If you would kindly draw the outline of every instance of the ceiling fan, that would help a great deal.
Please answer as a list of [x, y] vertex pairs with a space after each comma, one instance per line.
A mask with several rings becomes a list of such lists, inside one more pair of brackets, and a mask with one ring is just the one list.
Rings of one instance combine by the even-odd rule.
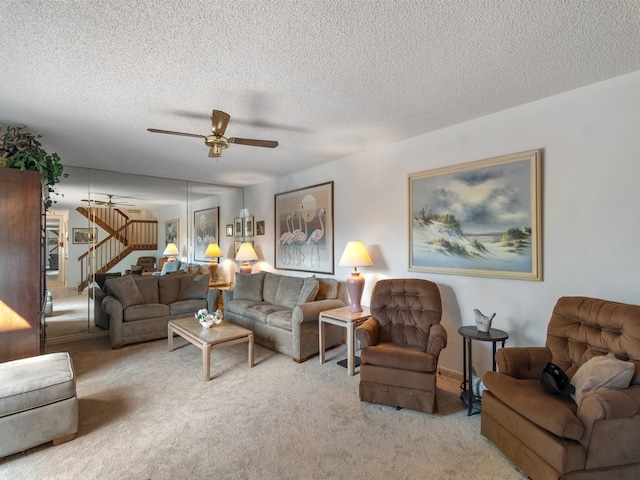
[[103, 201], [104, 200], [87, 199], [83, 199], [80, 201], [99, 206], [103, 206], [107, 208], [112, 208], [116, 206], [133, 206], [133, 204], [126, 203], [122, 202], [113, 202], [114, 194], [102, 194], [107, 196], [109, 200]]
[[207, 136], [195, 134], [147, 128], [149, 132], [175, 135], [202, 138], [205, 140], [205, 144], [210, 148], [209, 157], [220, 157], [223, 149], [228, 148], [231, 143], [244, 145], [270, 148], [274, 148], [278, 146], [278, 141], [261, 140], [233, 137], [228, 138], [223, 136], [230, 118], [227, 113], [217, 110], [213, 110], [211, 118], [212, 122], [212, 135]]

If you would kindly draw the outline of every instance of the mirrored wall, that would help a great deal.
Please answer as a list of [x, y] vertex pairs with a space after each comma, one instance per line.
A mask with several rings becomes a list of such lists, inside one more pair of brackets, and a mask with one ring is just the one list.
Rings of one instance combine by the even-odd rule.
[[[224, 254], [233, 250], [233, 238], [225, 236], [225, 225], [233, 223], [233, 219], [243, 207], [243, 188], [195, 182], [74, 167], [65, 167], [62, 180], [57, 186], [57, 193], [52, 194], [53, 206], [47, 213], [46, 232], [46, 282], [52, 303], [46, 315], [46, 341], [53, 344], [58, 340], [68, 341], [69, 337], [106, 335], [108, 331], [100, 321], [95, 289], [100, 289], [107, 275], [125, 275], [139, 272], [140, 257], [154, 257], [153, 270], [159, 268], [167, 242], [175, 243], [180, 253], [180, 260], [191, 263], [206, 263], [199, 254], [197, 215], [217, 208], [218, 226], [207, 238], [216, 238]], [[221, 278], [232, 273], [219, 268]]]

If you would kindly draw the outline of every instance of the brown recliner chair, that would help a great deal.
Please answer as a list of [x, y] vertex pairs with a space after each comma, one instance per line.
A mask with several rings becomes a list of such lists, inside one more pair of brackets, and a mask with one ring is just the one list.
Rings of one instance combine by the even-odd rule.
[[374, 286], [371, 298], [371, 317], [356, 329], [356, 337], [361, 343], [361, 358], [359, 394], [362, 401], [399, 407], [431, 413], [436, 409], [436, 374], [439, 355], [447, 343], [447, 332], [440, 323], [442, 311], [440, 292], [436, 284], [422, 279], [390, 279], [378, 281]]
[[[585, 297], [563, 297], [558, 300], [548, 325], [546, 347], [512, 347], [499, 350], [496, 356], [499, 372], [487, 372], [483, 378], [486, 389], [482, 398], [481, 433], [490, 440], [531, 479], [640, 479], [640, 347], [640, 307]], [[570, 396], [552, 395], [540, 383], [541, 373], [548, 361], [561, 368], [578, 388], [585, 377], [595, 390], [579, 388], [578, 405]], [[598, 368], [585, 365], [589, 359], [611, 353], [619, 360], [632, 361], [631, 365], [612, 358], [598, 357]], [[618, 382], [617, 368], [625, 368], [628, 374], [624, 382]], [[603, 368], [601, 360], [625, 367]], [[581, 375], [575, 374], [584, 365]], [[611, 382], [606, 389], [597, 389]]]
[[154, 256], [142, 256], [137, 259], [136, 265], [132, 265], [131, 269], [125, 271], [125, 274], [139, 274], [147, 272], [151, 272], [155, 271], [156, 259]]

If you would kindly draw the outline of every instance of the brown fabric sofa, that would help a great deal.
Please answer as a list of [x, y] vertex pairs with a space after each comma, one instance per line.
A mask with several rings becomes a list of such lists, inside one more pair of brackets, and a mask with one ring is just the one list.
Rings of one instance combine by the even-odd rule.
[[359, 394], [362, 401], [407, 408], [432, 414], [436, 408], [436, 374], [439, 355], [447, 343], [447, 332], [441, 324], [442, 309], [440, 291], [435, 283], [421, 279], [390, 279], [377, 281], [372, 291], [370, 310], [371, 317], [356, 329], [356, 338], [361, 342], [361, 358]]
[[[487, 390], [482, 394], [481, 433], [495, 444], [523, 471], [532, 479], [640, 479], [640, 346], [640, 307], [585, 297], [563, 297], [558, 300], [548, 325], [546, 347], [513, 347], [499, 350], [496, 356], [499, 372], [487, 372], [483, 378]], [[575, 399], [550, 393], [540, 384], [541, 373], [548, 361], [560, 367], [577, 387]], [[600, 359], [620, 366], [620, 371], [629, 371], [627, 379], [622, 379], [619, 373], [592, 366], [601, 364]]]
[[167, 337], [167, 326], [169, 320], [192, 316], [200, 309], [206, 308], [210, 311], [215, 311], [220, 291], [213, 289], [208, 289], [209, 275], [198, 275], [182, 273], [176, 273], [171, 275], [159, 276], [150, 276], [129, 275], [106, 279], [105, 288], [109, 293], [102, 301], [102, 307], [109, 318], [109, 329], [112, 348], [116, 349], [128, 344]]

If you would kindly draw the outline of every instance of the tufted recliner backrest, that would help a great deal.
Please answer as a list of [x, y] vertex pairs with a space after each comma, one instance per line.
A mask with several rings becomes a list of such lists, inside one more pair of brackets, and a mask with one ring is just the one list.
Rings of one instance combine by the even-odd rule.
[[379, 281], [373, 286], [370, 309], [372, 318], [378, 321], [380, 326], [379, 341], [426, 347], [428, 343], [431, 326], [441, 322], [442, 306], [439, 289], [435, 283], [422, 279], [388, 279]]
[[594, 356], [612, 353], [619, 359], [635, 361], [636, 373], [633, 383], [640, 381], [640, 306], [626, 304], [586, 297], [561, 297], [557, 302], [548, 325], [546, 344], [552, 354], [552, 362], [564, 370], [571, 379], [581, 365]]

